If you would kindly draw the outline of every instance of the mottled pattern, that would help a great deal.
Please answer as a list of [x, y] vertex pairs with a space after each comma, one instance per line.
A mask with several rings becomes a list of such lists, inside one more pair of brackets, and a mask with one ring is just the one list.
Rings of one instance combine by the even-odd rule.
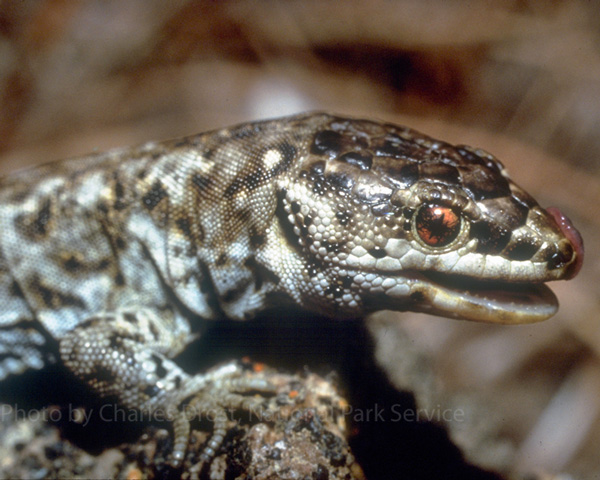
[[[566, 238], [560, 226], [529, 195], [509, 180], [501, 164], [491, 154], [465, 146], [452, 146], [404, 127], [319, 114], [307, 114], [270, 121], [257, 122], [177, 140], [65, 161], [14, 175], [0, 182], [0, 378], [32, 368], [40, 368], [57, 354], [67, 367], [101, 396], [115, 395], [123, 405], [153, 413], [165, 409], [175, 426], [174, 464], [179, 465], [186, 448], [190, 425], [182, 410], [190, 404], [202, 412], [235, 408], [255, 408], [260, 403], [242, 395], [247, 390], [270, 390], [265, 381], [241, 382], [236, 368], [222, 369], [219, 374], [188, 376], [171, 359], [194, 337], [202, 321], [226, 317], [245, 320], [268, 306], [286, 303], [334, 317], [359, 317], [379, 309], [413, 310], [482, 321], [519, 323], [544, 319], [556, 312], [557, 302], [549, 290], [538, 283], [571, 276], [580, 264], [581, 251]], [[223, 421], [215, 420], [215, 433], [204, 454], [207, 460], [219, 446], [225, 433]]]

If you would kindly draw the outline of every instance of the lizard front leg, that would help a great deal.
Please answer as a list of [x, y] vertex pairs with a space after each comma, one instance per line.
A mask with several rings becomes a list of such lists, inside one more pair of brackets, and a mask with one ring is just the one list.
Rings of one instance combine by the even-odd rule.
[[249, 391], [272, 391], [270, 384], [262, 378], [241, 378], [241, 368], [233, 363], [205, 375], [189, 375], [168, 357], [180, 352], [190, 331], [177, 331], [170, 311], [156, 311], [144, 308], [135, 310], [130, 308], [113, 312], [106, 312], [88, 319], [63, 338], [60, 343], [60, 355], [66, 367], [102, 397], [114, 397], [122, 406], [139, 410], [149, 416], [159, 414], [173, 423], [174, 443], [172, 465], [177, 468], [182, 463], [188, 443], [190, 431], [190, 419], [205, 416], [214, 424], [213, 434], [200, 457], [202, 461], [209, 460], [216, 452], [226, 433], [227, 409], [244, 409], [255, 413], [260, 411], [262, 399], [240, 394]]

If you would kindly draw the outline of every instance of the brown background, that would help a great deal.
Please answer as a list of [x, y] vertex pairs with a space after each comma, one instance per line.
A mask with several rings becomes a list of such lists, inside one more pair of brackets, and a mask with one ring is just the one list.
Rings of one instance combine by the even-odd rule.
[[[480, 463], [523, 471], [569, 472], [581, 478], [597, 478], [600, 462], [596, 457], [600, 439], [600, 348], [599, 307], [600, 265], [597, 257], [600, 229], [600, 1], [373, 1], [274, 1], [194, 2], [182, 0], [0, 1], [0, 169], [4, 172], [50, 160], [146, 141], [190, 134], [242, 121], [316, 109], [404, 123], [445, 140], [483, 147], [502, 159], [514, 178], [544, 205], [558, 205], [580, 229], [586, 242], [587, 262], [579, 278], [554, 286], [562, 305], [557, 317], [538, 326], [498, 327], [413, 315], [387, 315], [383, 321], [389, 329], [401, 324], [419, 348], [433, 356], [440, 385], [456, 399], [464, 393], [475, 397], [497, 440], [484, 458], [473, 453]], [[393, 358], [382, 341], [379, 354], [393, 376]]]

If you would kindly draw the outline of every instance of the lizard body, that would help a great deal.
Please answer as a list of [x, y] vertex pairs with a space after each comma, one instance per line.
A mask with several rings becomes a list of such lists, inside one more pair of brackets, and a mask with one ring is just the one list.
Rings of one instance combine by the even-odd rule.
[[[404, 127], [315, 113], [246, 124], [186, 138], [68, 160], [13, 174], [0, 181], [0, 379], [50, 362], [52, 342], [59, 345], [56, 357], [101, 396], [115, 395], [123, 405], [149, 412], [172, 409], [175, 437], [173, 464], [179, 465], [187, 445], [190, 424], [180, 411], [183, 404], [195, 404], [199, 409], [254, 406], [237, 391], [270, 389], [263, 380], [247, 383], [236, 380], [236, 372], [225, 371], [212, 375], [187, 375], [171, 360], [194, 336], [201, 321], [222, 318], [245, 319], [270, 306], [285, 303], [333, 317], [357, 318], [379, 309], [411, 310], [473, 320], [506, 323], [540, 321], [556, 313], [557, 300], [542, 282], [575, 276], [584, 255], [578, 234], [558, 210], [547, 212], [509, 178], [500, 162], [486, 152], [464, 146], [452, 146]], [[214, 454], [224, 434], [224, 424], [215, 420], [215, 433], [205, 450], [205, 460]]]

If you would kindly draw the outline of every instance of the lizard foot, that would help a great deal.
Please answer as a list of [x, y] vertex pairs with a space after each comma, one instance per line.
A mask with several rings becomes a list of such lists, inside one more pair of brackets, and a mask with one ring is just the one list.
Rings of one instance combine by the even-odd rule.
[[260, 374], [246, 372], [240, 364], [232, 362], [206, 374], [196, 376], [191, 379], [193, 384], [202, 383], [202, 388], [181, 398], [177, 406], [177, 412], [173, 419], [174, 443], [171, 464], [174, 468], [178, 468], [182, 465], [188, 446], [191, 429], [190, 422], [196, 418], [201, 419], [205, 418], [211, 421], [213, 425], [213, 431], [200, 456], [200, 464], [210, 461], [214, 457], [222, 443], [227, 432], [229, 419], [234, 411], [245, 411], [258, 420], [268, 418], [271, 413], [266, 404], [268, 398], [262, 394], [274, 395], [276, 388]]

